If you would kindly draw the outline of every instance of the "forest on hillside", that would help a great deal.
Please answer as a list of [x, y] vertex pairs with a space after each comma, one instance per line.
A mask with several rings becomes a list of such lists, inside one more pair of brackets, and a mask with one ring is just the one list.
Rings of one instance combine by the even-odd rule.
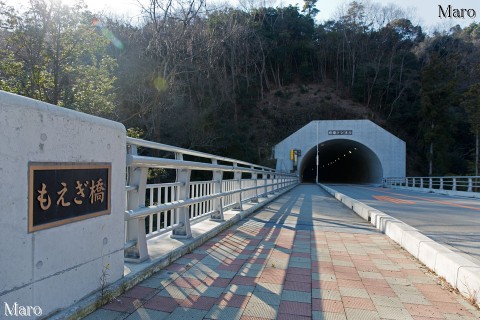
[[[480, 24], [474, 23], [464, 29], [458, 26], [446, 31], [427, 34], [420, 25], [414, 25], [406, 13], [397, 7], [359, 1], [350, 2], [337, 19], [315, 23], [316, 0], [305, 0], [301, 7], [266, 7], [250, 5], [242, 8], [211, 8], [202, 0], [152, 0], [144, 9], [145, 18], [142, 23], [133, 23], [92, 12], [81, 2], [74, 6], [66, 6], [57, 1], [31, 0], [27, 9], [20, 11], [0, 1], [0, 89], [65, 107], [123, 122], [132, 136], [227, 156], [261, 164], [270, 164], [271, 147], [312, 120], [321, 119], [370, 119], [407, 142], [408, 175], [478, 174], [478, 157], [480, 126]], [[352, 107], [345, 107], [345, 101], [352, 101]], [[362, 107], [361, 115], [353, 105]]]

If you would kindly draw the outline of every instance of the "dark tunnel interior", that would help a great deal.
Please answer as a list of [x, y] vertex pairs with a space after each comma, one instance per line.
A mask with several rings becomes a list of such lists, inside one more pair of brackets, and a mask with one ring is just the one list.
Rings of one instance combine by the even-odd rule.
[[[383, 170], [380, 161], [373, 151], [364, 145], [355, 141], [344, 139], [336, 139], [321, 143], [318, 147], [319, 160], [318, 171], [318, 176], [319, 182], [326, 183], [353, 183], [357, 184], [368, 183], [380, 183], [383, 175]], [[316, 146], [306, 153], [299, 168], [299, 172], [302, 182], [315, 182], [316, 178]]]

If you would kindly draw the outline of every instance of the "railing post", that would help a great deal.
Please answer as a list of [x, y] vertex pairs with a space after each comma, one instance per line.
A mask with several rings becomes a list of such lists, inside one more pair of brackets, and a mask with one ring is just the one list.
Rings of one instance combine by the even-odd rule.
[[[241, 183], [242, 181], [242, 172], [240, 171], [234, 171], [235, 189], [239, 191], [234, 194], [234, 196], [235, 202], [233, 206], [233, 210], [237, 210], [241, 211], [243, 210], [242, 201], [242, 191], [240, 191], [242, 189]], [[238, 163], [234, 163], [234, 167], [238, 167]]]
[[272, 183], [270, 194], [274, 194], [275, 192], [275, 174], [271, 173], [270, 175], [271, 185]]
[[443, 190], [444, 181], [442, 176], [440, 179], [440, 183], [439, 188], [441, 190]]
[[420, 188], [423, 188], [424, 180], [423, 178], [420, 178]]
[[433, 188], [433, 179], [431, 176], [429, 179], [429, 189], [432, 190]]
[[[145, 218], [127, 220], [126, 233], [126, 242], [135, 241], [136, 245], [126, 249], [124, 254], [126, 259], [133, 259], [140, 262], [146, 260], [148, 257], [148, 247], [147, 249]], [[136, 190], [131, 190], [127, 195], [127, 210], [134, 210], [145, 206], [145, 198], [148, 170], [147, 168], [131, 167], [128, 168], [128, 179], [127, 184], [131, 186], [135, 186]], [[137, 155], [137, 150], [136, 146], [130, 145], [127, 151], [128, 154]]]
[[[188, 238], [192, 237], [190, 223], [189, 211], [188, 207], [182, 207], [178, 209], [178, 221], [182, 226], [177, 228], [172, 231], [171, 238]], [[177, 201], [186, 200], [190, 198], [190, 184], [191, 170], [187, 169], [177, 169], [177, 182], [180, 182], [181, 184], [178, 188], [178, 192]], [[176, 153], [176, 160], [183, 160], [183, 154]]]
[[268, 181], [268, 173], [266, 172], [265, 171], [262, 175], [262, 177], [264, 181], [264, 193], [265, 197], [269, 198], [268, 197], [268, 185], [267, 187]]
[[276, 190], [276, 182], [275, 184], [276, 179], [276, 175], [274, 173], [272, 176], [271, 174], [271, 178], [272, 182], [271, 181], [272, 187], [271, 194], [275, 194]]
[[452, 191], [457, 191], [457, 181], [455, 176], [453, 179]]
[[[254, 198], [251, 199], [251, 202], [256, 203], [258, 203], [258, 174], [256, 172], [251, 174], [251, 178], [254, 182], [254, 188], [255, 186], [254, 193], [255, 194]], [[255, 169], [253, 166], [250, 168]]]
[[467, 192], [472, 192], [473, 190], [473, 181], [472, 177], [469, 177], [468, 180], [468, 188]]
[[[213, 210], [214, 210], [211, 215], [210, 220], [217, 221], [223, 221], [224, 219], [223, 208], [223, 196], [222, 198], [221, 196], [214, 199], [213, 200]], [[221, 171], [213, 171], [213, 193], [215, 194], [219, 194], [223, 192], [222, 188], [223, 172]], [[217, 164], [217, 160], [216, 159], [212, 159], [212, 164]]]

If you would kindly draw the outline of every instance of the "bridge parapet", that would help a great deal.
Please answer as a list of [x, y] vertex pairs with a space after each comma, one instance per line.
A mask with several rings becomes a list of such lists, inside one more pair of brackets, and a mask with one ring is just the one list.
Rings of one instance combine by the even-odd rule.
[[[258, 198], [298, 183], [298, 176], [290, 173], [280, 172], [270, 168], [238, 160], [172, 146], [133, 138], [127, 138], [127, 201], [125, 214], [126, 228], [126, 245], [125, 256], [128, 261], [142, 261], [148, 258], [147, 240], [164, 234], [171, 231], [172, 237], [183, 238], [188, 238], [192, 236], [190, 226], [197, 221], [210, 217], [210, 219], [220, 221], [224, 219], [223, 212], [229, 208], [242, 210], [242, 203], [249, 201], [256, 202]], [[154, 184], [148, 183], [148, 169], [173, 169], [177, 172], [175, 182]], [[145, 156], [137, 154], [140, 147], [149, 149], [154, 152], [173, 153], [175, 158]], [[192, 171], [211, 172], [212, 179], [207, 181], [192, 181]], [[184, 155], [194, 157], [194, 160], [185, 160]], [[227, 172], [234, 173], [228, 177], [224, 177]]]
[[22, 308], [35, 308], [38, 312], [27, 318], [46, 317], [97, 291], [100, 287], [121, 279], [124, 272], [124, 248], [123, 244], [124, 220], [122, 215], [125, 210], [124, 193], [126, 129], [122, 124], [8, 93], [0, 91], [0, 200], [2, 207], [0, 211], [0, 302], [1, 306], [0, 319], [16, 313], [4, 309], [6, 303], [12, 311], [16, 305]]
[[406, 189], [452, 195], [457, 195], [476, 198], [480, 198], [480, 176], [446, 176], [444, 177], [391, 177], [383, 179], [383, 186], [385, 187]]

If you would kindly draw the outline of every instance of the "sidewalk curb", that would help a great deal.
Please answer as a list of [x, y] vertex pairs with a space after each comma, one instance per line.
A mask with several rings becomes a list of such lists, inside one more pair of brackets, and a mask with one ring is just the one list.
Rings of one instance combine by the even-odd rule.
[[229, 220], [224, 222], [198, 237], [194, 238], [191, 242], [180, 247], [150, 262], [145, 268], [138, 272], [132, 273], [113, 283], [106, 288], [106, 293], [103, 299], [99, 292], [89, 295], [75, 304], [49, 317], [52, 320], [58, 320], [65, 319], [72, 320], [81, 319], [99, 308], [113, 299], [119, 296], [156, 272], [166, 267], [184, 255], [189, 253], [223, 231], [229, 228], [276, 199], [296, 187], [298, 183], [281, 191], [254, 205], [248, 209], [240, 212]]
[[477, 295], [477, 304], [480, 308], [480, 265], [474, 263], [424, 235], [415, 228], [408, 225], [403, 222], [365, 204], [359, 201], [353, 199], [331, 188], [321, 184], [317, 184], [322, 188], [338, 200], [351, 209], [361, 217], [369, 222], [379, 230], [388, 236], [438, 275], [445, 278], [448, 283], [458, 290], [461, 294], [467, 298], [471, 298], [472, 295]]

